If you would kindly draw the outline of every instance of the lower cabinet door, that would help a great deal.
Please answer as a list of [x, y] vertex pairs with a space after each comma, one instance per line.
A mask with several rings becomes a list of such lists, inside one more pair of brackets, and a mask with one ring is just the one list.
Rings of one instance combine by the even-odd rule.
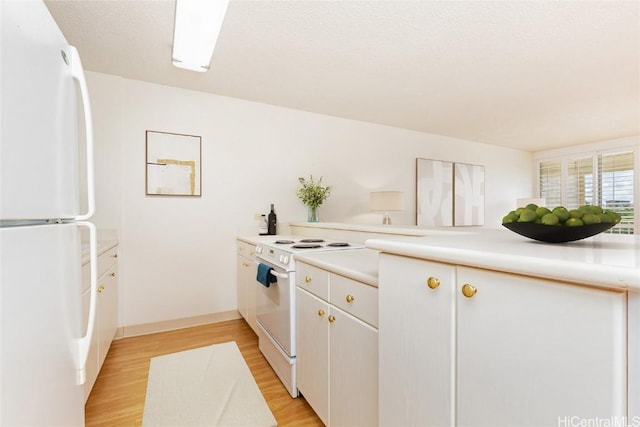
[[297, 368], [297, 387], [307, 401], [325, 425], [329, 424], [329, 387], [328, 382], [329, 362], [328, 338], [329, 326], [328, 320], [329, 312], [329, 307], [328, 303], [302, 289], [296, 288], [297, 348], [296, 362]]
[[329, 383], [329, 421], [331, 427], [347, 426], [352, 427], [360, 426], [365, 427], [378, 425], [378, 331], [374, 328], [337, 308], [331, 307], [329, 321], [329, 346], [330, 350]]
[[[457, 272], [457, 425], [523, 426], [570, 425], [577, 421], [622, 419], [626, 413], [626, 295], [621, 292], [558, 283], [546, 280], [470, 268], [458, 267]], [[461, 293], [464, 285], [472, 285], [476, 291]]]
[[250, 264], [248, 259], [243, 256], [239, 255], [237, 257], [237, 297], [238, 311], [243, 318], [248, 321], [248, 281]]
[[409, 426], [455, 426], [455, 410], [454, 391], [455, 366], [454, 362], [455, 314], [455, 266], [381, 253], [379, 276], [379, 317], [380, 369], [379, 373], [380, 393], [380, 426], [386, 427]]
[[105, 359], [116, 332], [118, 321], [118, 308], [117, 263], [111, 266], [98, 280], [97, 317], [96, 316], [98, 344], [98, 369], [100, 369]]

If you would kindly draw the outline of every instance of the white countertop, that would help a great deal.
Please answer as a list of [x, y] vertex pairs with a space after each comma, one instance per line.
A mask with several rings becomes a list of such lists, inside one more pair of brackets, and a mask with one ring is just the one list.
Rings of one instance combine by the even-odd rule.
[[506, 230], [496, 230], [486, 229], [463, 235], [448, 235], [406, 238], [372, 239], [366, 240], [366, 247], [373, 249], [394, 254], [449, 263], [550, 279], [586, 285], [636, 291], [640, 291], [640, 235], [622, 235], [602, 234], [575, 242], [552, 244], [534, 241]]
[[309, 253], [302, 255], [294, 255], [297, 261], [303, 262], [317, 267], [352, 279], [376, 287], [378, 286], [378, 251], [367, 249], [351, 249], [337, 251]]
[[289, 223], [290, 227], [325, 230], [339, 230], [353, 232], [361, 232], [394, 236], [427, 236], [438, 235], [461, 234], [467, 234], [481, 228], [477, 227], [433, 227], [400, 225], [385, 225], [357, 224], [322, 222], [305, 222], [303, 223]]
[[276, 240], [298, 240], [306, 238], [303, 236], [289, 235], [277, 234], [275, 235], [256, 235], [242, 236], [238, 236], [237, 239], [246, 243], [252, 244], [256, 245], [262, 243], [272, 243]]

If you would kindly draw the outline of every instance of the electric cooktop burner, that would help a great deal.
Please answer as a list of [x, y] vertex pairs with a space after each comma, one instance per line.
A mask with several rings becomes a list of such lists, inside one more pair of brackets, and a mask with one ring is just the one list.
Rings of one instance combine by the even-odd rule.
[[325, 241], [322, 239], [313, 238], [309, 238], [307, 239], [301, 239], [300, 242], [303, 243], [320, 243]]
[[327, 246], [334, 247], [345, 247], [350, 246], [350, 244], [346, 242], [333, 242], [335, 243], [331, 243], [327, 244]]
[[291, 240], [290, 240], [277, 240], [273, 243], [278, 244], [291, 244], [295, 242]]
[[296, 244], [292, 245], [292, 248], [301, 249], [308, 249], [321, 248], [322, 246], [323, 245], [312, 243], [298, 243], [300, 244]]

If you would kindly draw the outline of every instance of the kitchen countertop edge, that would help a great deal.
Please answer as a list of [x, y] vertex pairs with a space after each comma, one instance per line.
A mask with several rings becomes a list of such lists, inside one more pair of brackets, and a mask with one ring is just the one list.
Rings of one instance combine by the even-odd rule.
[[366, 248], [362, 249], [355, 249], [340, 251], [310, 253], [303, 255], [295, 255], [297, 261], [305, 263], [377, 288], [378, 286], [378, 251]]
[[[532, 242], [509, 236], [506, 232], [496, 232], [455, 237], [449, 236], [446, 241], [442, 239], [370, 239], [365, 242], [367, 247], [386, 253], [464, 266], [480, 268], [596, 287], [636, 292], [640, 291], [640, 269], [637, 260], [634, 265], [634, 256], [640, 258], [640, 238], [632, 239], [630, 261], [628, 265], [613, 265], [595, 261], [597, 254], [592, 254], [589, 247], [583, 249], [585, 260], [543, 257], [528, 254], [527, 250]], [[485, 249], [478, 249], [477, 239], [485, 239]], [[477, 245], [469, 245], [474, 239]], [[551, 249], [555, 246], [547, 246]]]

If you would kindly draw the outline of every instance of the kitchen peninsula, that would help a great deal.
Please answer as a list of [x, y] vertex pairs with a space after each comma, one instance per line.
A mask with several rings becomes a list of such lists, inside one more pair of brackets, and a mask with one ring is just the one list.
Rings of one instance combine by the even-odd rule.
[[467, 235], [412, 238], [371, 239], [366, 242], [367, 247], [380, 251], [379, 282], [379, 407], [380, 425], [562, 425], [570, 420], [640, 420], [640, 236], [602, 235], [572, 243], [546, 244], [533, 241], [504, 230], [479, 230]]

